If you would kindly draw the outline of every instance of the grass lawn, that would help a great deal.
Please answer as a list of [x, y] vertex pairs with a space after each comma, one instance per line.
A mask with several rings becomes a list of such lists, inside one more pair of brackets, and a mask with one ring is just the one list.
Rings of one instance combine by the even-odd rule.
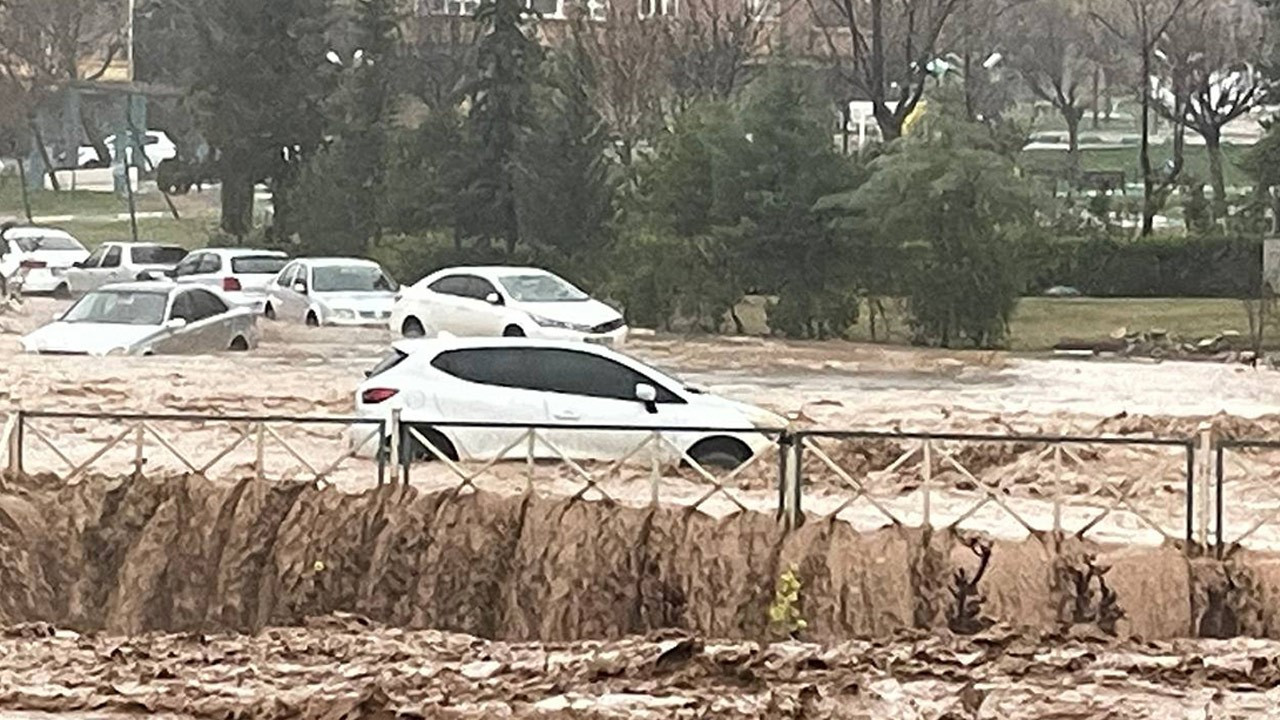
[[[1124, 171], [1127, 183], [1141, 183], [1138, 144], [1129, 147], [1090, 149], [1081, 149], [1081, 168], [1086, 171]], [[1065, 172], [1067, 161], [1067, 152], [1060, 150], [1024, 150], [1021, 155], [1021, 164], [1028, 169], [1041, 169]], [[1228, 187], [1252, 185], [1252, 181], [1239, 166], [1239, 161], [1249, 149], [1241, 146], [1225, 145], [1223, 149], [1225, 182]], [[1184, 152], [1183, 179], [1193, 177], [1207, 184], [1209, 179], [1208, 157], [1204, 147], [1188, 145]], [[1166, 144], [1151, 146], [1153, 164], [1158, 167], [1171, 157], [1171, 147]]]
[[[205, 217], [178, 220], [168, 217], [161, 219], [139, 219], [138, 224], [139, 241], [175, 244], [190, 249], [205, 247], [217, 228], [216, 218]], [[129, 220], [104, 221], [92, 220], [76, 220], [56, 223], [56, 226], [70, 233], [90, 248], [107, 241], [130, 241], [132, 236]]]
[[[1022, 352], [1041, 352], [1049, 350], [1063, 338], [1102, 339], [1121, 326], [1135, 332], [1161, 328], [1184, 341], [1192, 341], [1232, 329], [1247, 336], [1248, 321], [1241, 301], [1226, 299], [1142, 299], [1046, 298], [1037, 297], [1022, 299], [1012, 320], [1010, 349]], [[903, 317], [891, 309], [890, 316], [893, 332], [889, 339], [890, 343], [907, 343], [909, 339]], [[870, 341], [869, 326], [865, 314], [853, 332], [855, 340]], [[1280, 346], [1280, 332], [1269, 344]], [[883, 341], [883, 327], [878, 338]]]

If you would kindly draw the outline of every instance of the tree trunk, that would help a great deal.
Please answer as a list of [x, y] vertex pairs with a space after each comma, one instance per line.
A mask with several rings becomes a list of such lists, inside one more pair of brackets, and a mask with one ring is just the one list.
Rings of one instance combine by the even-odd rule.
[[26, 162], [26, 158], [19, 156], [17, 161], [24, 213], [28, 223], [34, 223], [33, 215], [30, 200], [29, 189], [27, 183]]
[[1068, 170], [1069, 178], [1073, 186], [1078, 182], [1080, 170], [1079, 135], [1080, 129], [1080, 123], [1083, 118], [1083, 109], [1072, 105], [1062, 109], [1062, 115], [1067, 126], [1068, 136]]
[[1142, 73], [1141, 114], [1140, 166], [1143, 177], [1143, 190], [1141, 236], [1149, 236], [1153, 231], [1155, 209], [1154, 204], [1154, 181], [1150, 155], [1150, 119], [1151, 115], [1150, 100], [1150, 90], [1147, 86], [1150, 76], [1152, 50], [1148, 46], [1142, 51], [1141, 66]]
[[254, 184], [251, 178], [241, 171], [235, 169], [235, 164], [228, 162], [223, 162], [221, 201], [221, 226], [223, 231], [235, 237], [242, 243], [251, 230], [254, 204]]
[[47, 175], [49, 179], [52, 190], [56, 192], [61, 190], [60, 184], [57, 178], [56, 171], [51, 160], [47, 146], [44, 140], [42, 132], [37, 121], [33, 120], [29, 123], [32, 131], [32, 136], [35, 142]]
[[[80, 122], [88, 142], [94, 149], [100, 162], [109, 162], [111, 156], [106, 144], [101, 138], [91, 115], [91, 111], [83, 101], [80, 105]], [[79, 161], [77, 156], [77, 166]]]
[[1101, 72], [1101, 68], [1095, 64], [1093, 71], [1092, 78], [1091, 101], [1091, 126], [1093, 130], [1098, 130], [1100, 126], [1099, 107], [1100, 80]]
[[1208, 155], [1210, 176], [1213, 193], [1212, 211], [1215, 220], [1221, 220], [1227, 216], [1227, 204], [1220, 132], [1219, 128], [1214, 128], [1201, 131], [1206, 145], [1206, 151]]

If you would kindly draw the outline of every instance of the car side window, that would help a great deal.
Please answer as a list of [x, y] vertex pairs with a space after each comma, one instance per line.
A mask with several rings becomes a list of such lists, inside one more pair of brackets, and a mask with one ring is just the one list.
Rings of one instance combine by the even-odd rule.
[[491, 294], [496, 294], [497, 290], [489, 281], [479, 277], [472, 276], [467, 278], [468, 282], [468, 287], [467, 296], [479, 300], [485, 300]]
[[122, 250], [120, 246], [112, 246], [107, 251], [101, 263], [101, 267], [108, 268], [115, 268], [121, 265]]
[[100, 246], [91, 253], [82, 263], [82, 267], [89, 268], [98, 267], [106, 253], [108, 249], [104, 246]]
[[466, 276], [460, 276], [454, 275], [441, 278], [431, 283], [428, 287], [431, 291], [440, 294], [456, 296], [466, 296], [468, 285]]
[[185, 294], [190, 298], [192, 313], [192, 321], [203, 320], [227, 312], [228, 308], [224, 302], [211, 293], [201, 290], [192, 290]]
[[216, 273], [221, 270], [222, 263], [220, 257], [213, 253], [206, 253], [200, 258], [196, 273], [207, 274]]
[[292, 286], [294, 277], [296, 276], [297, 266], [296, 264], [291, 264], [282, 269], [277, 278], [276, 282], [278, 286], [287, 288]]
[[190, 291], [177, 294], [170, 312], [170, 319], [181, 319], [189, 322], [194, 322], [195, 316], [195, 312]]
[[604, 357], [591, 353], [549, 348], [531, 348], [523, 350], [527, 355], [527, 362], [538, 369], [540, 389], [544, 391], [593, 397], [634, 401], [636, 385], [647, 384], [657, 389], [657, 403], [678, 403], [682, 401], [669, 390], [642, 373]]
[[198, 267], [203, 255], [202, 253], [197, 253], [189, 256], [177, 265], [175, 269], [175, 275], [179, 277], [189, 276], [195, 274], [199, 271]]
[[634, 401], [636, 384], [650, 384], [656, 388], [658, 403], [684, 403], [681, 399], [668, 389], [637, 371], [597, 355], [566, 350], [535, 348], [479, 348], [443, 352], [432, 361], [433, 367], [460, 379], [482, 384], [592, 397]]

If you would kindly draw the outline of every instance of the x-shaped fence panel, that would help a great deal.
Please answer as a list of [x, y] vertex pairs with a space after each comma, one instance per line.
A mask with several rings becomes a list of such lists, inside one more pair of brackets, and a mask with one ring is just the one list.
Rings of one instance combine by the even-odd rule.
[[84, 413], [20, 412], [6, 426], [9, 469], [34, 474], [51, 473], [70, 485], [81, 481], [88, 475], [193, 474], [215, 479], [231, 479], [296, 480], [327, 484], [344, 476], [364, 478], [385, 475], [376, 452], [365, 458], [355, 456], [363, 435], [379, 438], [383, 424], [377, 421], [356, 426], [347, 418], [164, 415], [148, 414], [114, 415]]
[[1218, 444], [1214, 458], [1215, 465], [1212, 506], [1214, 510], [1213, 529], [1216, 550], [1220, 557], [1236, 547], [1273, 550], [1280, 548], [1280, 441], [1254, 439], [1228, 440]]
[[1136, 534], [1149, 542], [1178, 541], [1191, 535], [1189, 498], [1195, 473], [1195, 448], [1188, 441], [1064, 436], [923, 434], [868, 432], [806, 432], [796, 434], [798, 460], [803, 480], [803, 509], [813, 515], [841, 518], [862, 529], [891, 526], [976, 529], [1019, 536], [1041, 532], [1131, 542]]

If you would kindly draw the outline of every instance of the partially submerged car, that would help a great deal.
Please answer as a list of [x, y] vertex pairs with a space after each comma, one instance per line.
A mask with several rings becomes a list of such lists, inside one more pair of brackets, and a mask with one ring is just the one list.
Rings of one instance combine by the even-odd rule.
[[231, 307], [216, 290], [156, 282], [135, 282], [107, 286], [88, 293], [56, 320], [21, 339], [23, 349], [30, 353], [69, 355], [115, 355], [190, 354], [248, 350], [257, 346], [259, 338], [256, 316], [251, 310]]
[[64, 284], [63, 277], [70, 268], [88, 258], [90, 253], [75, 237], [61, 230], [50, 228], [25, 226], [8, 228], [0, 239], [5, 246], [0, 253], [0, 276], [9, 279], [21, 275], [23, 293], [52, 293]]
[[303, 323], [313, 327], [324, 325], [357, 326], [386, 326], [399, 284], [377, 263], [369, 260], [352, 258], [307, 258], [293, 261], [285, 267], [266, 289], [268, 297], [264, 311], [266, 318]]
[[108, 242], [98, 247], [90, 256], [67, 271], [61, 284], [55, 290], [55, 295], [79, 295], [109, 284], [142, 280], [163, 279], [187, 255], [187, 251], [179, 246], [150, 243]]
[[404, 290], [394, 308], [389, 323], [392, 332], [407, 337], [434, 337], [441, 333], [457, 336], [500, 336], [582, 340], [609, 345], [621, 345], [629, 333], [622, 314], [557, 276], [539, 268], [493, 266], [489, 267], [457, 267], [437, 271]]
[[[657, 449], [660, 462], [678, 462], [686, 456], [703, 466], [737, 467], [771, 444], [771, 438], [786, 428], [787, 420], [766, 410], [698, 391], [637, 360], [599, 345], [570, 340], [556, 341], [502, 337], [401, 340], [368, 376], [356, 391], [356, 416], [386, 420], [397, 407], [403, 422], [448, 459], [489, 461], [509, 450], [511, 459], [524, 459], [530, 448], [521, 442], [527, 431], [522, 425], [554, 425], [538, 432], [546, 441], [532, 444], [534, 458], [604, 461], [645, 460], [633, 451], [652, 434], [647, 428], [669, 428]], [[358, 453], [368, 454], [378, 446], [376, 425], [357, 424], [349, 432], [349, 442]], [[430, 459], [435, 455], [410, 433], [402, 446], [411, 459]], [[468, 428], [458, 423], [478, 423]]]

